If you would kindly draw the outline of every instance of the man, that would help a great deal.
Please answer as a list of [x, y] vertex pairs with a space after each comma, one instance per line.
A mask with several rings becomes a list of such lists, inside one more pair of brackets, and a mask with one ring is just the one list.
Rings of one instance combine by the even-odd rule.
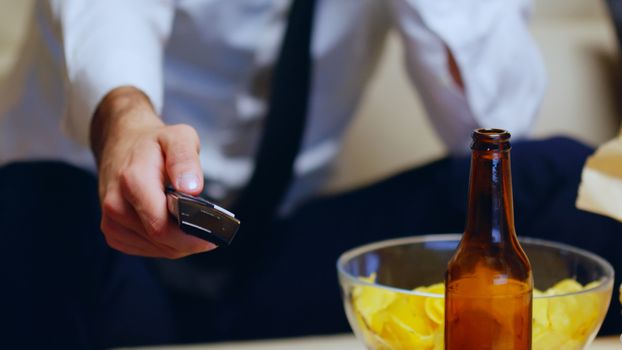
[[[67, 1], [38, 2], [18, 81], [25, 82], [21, 94], [5, 108], [0, 126], [0, 168], [2, 229], [12, 250], [5, 255], [8, 277], [6, 317], [12, 318], [11, 340], [33, 346], [52, 343], [66, 347], [102, 347], [150, 343], [283, 336], [347, 330], [334, 277], [335, 256], [351, 246], [396, 235], [462, 230], [467, 167], [464, 158], [448, 158], [360, 191], [308, 202], [322, 183], [364, 87], [378, 59], [386, 31], [393, 25], [402, 35], [408, 69], [423, 98], [436, 130], [452, 152], [464, 152], [473, 127], [504, 127], [520, 137], [532, 122], [545, 88], [544, 68], [525, 23], [529, 8], [527, 2], [371, 1], [178, 1]], [[224, 250], [180, 231], [167, 211], [164, 188], [168, 184], [187, 194], [202, 194], [239, 214], [243, 226], [232, 246]], [[559, 139], [550, 143], [528, 144], [514, 155], [526, 171], [515, 180], [516, 186], [541, 185], [544, 190], [561, 177], [540, 175], [541, 164], [562, 170], [564, 197], [572, 186], [577, 172], [589, 149]], [[560, 198], [554, 193], [516, 195], [517, 210], [533, 210], [535, 202]], [[574, 211], [571, 198], [563, 198], [559, 210], [536, 221], [545, 223], [534, 233], [545, 236], [553, 217]], [[573, 154], [558, 160], [551, 151], [570, 147]], [[572, 227], [576, 231], [599, 220], [591, 217]], [[97, 181], [83, 169], [97, 170]], [[601, 223], [610, 232], [612, 223]]]

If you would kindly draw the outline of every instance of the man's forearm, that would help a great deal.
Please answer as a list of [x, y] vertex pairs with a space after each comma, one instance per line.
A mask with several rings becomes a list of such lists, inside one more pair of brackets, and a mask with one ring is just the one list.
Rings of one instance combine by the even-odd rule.
[[146, 123], [156, 125], [161, 124], [160, 120], [154, 117], [155, 113], [152, 104], [146, 95], [141, 91], [133, 87], [120, 87], [111, 91], [102, 99], [95, 112], [91, 123], [90, 132], [90, 145], [98, 166], [100, 159], [102, 150], [106, 141], [113, 131], [120, 131], [114, 128], [124, 127], [129, 128], [138, 127]]

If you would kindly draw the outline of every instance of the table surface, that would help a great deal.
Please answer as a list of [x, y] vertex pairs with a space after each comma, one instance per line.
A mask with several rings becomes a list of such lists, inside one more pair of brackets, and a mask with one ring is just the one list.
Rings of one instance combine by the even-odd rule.
[[[293, 349], [300, 350], [364, 350], [364, 347], [350, 334], [342, 335], [298, 338], [292, 339], [270, 340], [242, 342], [213, 344], [182, 345], [170, 346], [149, 347], [141, 348], [145, 350], [222, 350], [289, 350]], [[622, 349], [622, 344], [619, 337], [615, 336], [611, 337], [599, 338], [589, 347], [589, 350], [605, 350]]]

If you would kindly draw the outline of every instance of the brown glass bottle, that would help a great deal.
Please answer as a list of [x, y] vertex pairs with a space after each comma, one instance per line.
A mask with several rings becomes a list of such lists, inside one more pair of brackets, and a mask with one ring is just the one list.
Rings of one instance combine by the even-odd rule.
[[446, 276], [445, 323], [445, 349], [451, 350], [486, 349], [500, 350], [531, 349], [532, 298], [533, 280], [529, 262], [518, 241], [514, 226], [512, 190], [510, 168], [510, 135], [507, 131], [496, 129], [478, 129], [473, 132], [472, 155], [466, 226], [462, 239], [453, 257], [449, 262]]

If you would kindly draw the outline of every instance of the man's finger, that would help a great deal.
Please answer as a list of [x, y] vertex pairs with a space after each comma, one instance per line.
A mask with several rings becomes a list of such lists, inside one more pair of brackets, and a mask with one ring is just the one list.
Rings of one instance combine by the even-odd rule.
[[153, 164], [154, 159], [149, 159], [150, 155], [145, 152], [140, 152], [142, 157], [136, 157], [132, 164], [131, 164], [121, 172], [119, 184], [120, 184], [120, 192], [125, 200], [129, 203], [137, 214], [142, 225], [141, 231], [145, 231], [152, 237], [163, 235], [165, 234], [166, 223], [170, 220], [164, 190], [163, 180], [159, 164]]
[[106, 240], [109, 246], [122, 252], [131, 255], [136, 255], [148, 257], [162, 257], [173, 258], [180, 254], [168, 248], [159, 247], [135, 232], [115, 222], [106, 216], [102, 218], [101, 228], [105, 235]]
[[[162, 257], [174, 259], [188, 255], [195, 252], [180, 251], [169, 245], [156, 240], [147, 233], [142, 225], [138, 216], [129, 203], [122, 199], [120, 201], [121, 210], [119, 208], [111, 215], [110, 211], [102, 216], [102, 231], [104, 231], [107, 241], [113, 241], [117, 243], [126, 246], [124, 250], [110, 244], [115, 249], [128, 253], [129, 248], [133, 249], [133, 253], [128, 254], [155, 257]], [[205, 251], [201, 248], [198, 252]]]
[[166, 234], [164, 235], [153, 237], [158, 242], [175, 248], [187, 255], [200, 253], [212, 250], [218, 247], [214, 244], [206, 241], [194, 236], [188, 234], [182, 231], [173, 221], [169, 220], [165, 228]]
[[138, 215], [132, 206], [121, 194], [118, 190], [109, 190], [106, 194], [102, 202], [102, 217], [108, 217], [112, 220], [129, 229], [138, 232], [143, 230], [143, 225]]
[[199, 139], [194, 128], [181, 124], [170, 127], [171, 131], [161, 135], [159, 139], [164, 155], [166, 172], [175, 189], [186, 193], [195, 195], [201, 193], [203, 186], [203, 178], [199, 158]]
[[139, 216], [143, 229], [137, 233], [147, 235], [148, 239], [168, 246], [184, 255], [203, 252], [214, 249], [215, 245], [185, 233], [179, 229], [172, 219], [168, 211], [163, 185], [163, 181], [159, 166], [155, 160], [150, 158], [149, 152], [139, 152], [142, 156], [136, 157], [132, 164], [125, 169], [120, 178], [121, 192], [124, 197], [131, 205]]

